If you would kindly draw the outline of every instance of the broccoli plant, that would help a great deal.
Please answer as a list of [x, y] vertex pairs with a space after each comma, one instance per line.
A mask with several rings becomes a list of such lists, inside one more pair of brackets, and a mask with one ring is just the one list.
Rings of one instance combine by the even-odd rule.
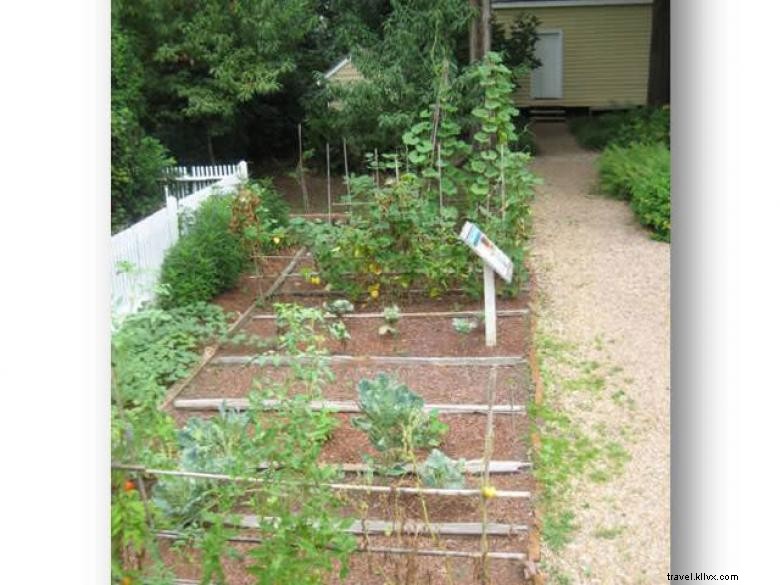
[[372, 444], [383, 456], [387, 462], [396, 462], [410, 460], [415, 450], [436, 447], [449, 427], [440, 421], [435, 411], [425, 412], [423, 398], [409, 390], [407, 386], [381, 372], [375, 379], [363, 379], [358, 383], [359, 405], [362, 415], [352, 419], [352, 424], [367, 434]]
[[395, 325], [400, 319], [401, 312], [397, 305], [391, 305], [393, 306], [383, 308], [383, 316], [385, 323], [379, 327], [378, 332], [380, 336], [392, 335], [394, 336], [398, 334], [398, 331]]

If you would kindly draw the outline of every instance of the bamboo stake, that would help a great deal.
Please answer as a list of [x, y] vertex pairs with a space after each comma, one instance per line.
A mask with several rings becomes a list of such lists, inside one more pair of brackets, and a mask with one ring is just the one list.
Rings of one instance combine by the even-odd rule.
[[[491, 459], [493, 450], [494, 419], [493, 414], [493, 407], [497, 378], [497, 371], [494, 366], [490, 371], [488, 383], [487, 394], [489, 409], [487, 418], [483, 459], [486, 463]], [[489, 563], [487, 555], [489, 543], [487, 538], [488, 534], [488, 521], [487, 498], [483, 497], [481, 501], [482, 513], [482, 527], [480, 548], [483, 555], [481, 566], [480, 580], [483, 585], [487, 585], [489, 581]], [[483, 490], [490, 488], [490, 472], [489, 465], [485, 464], [483, 468], [482, 482]]]
[[328, 208], [327, 210], [328, 222], [332, 224], [332, 205], [331, 184], [330, 161], [329, 144], [330, 143], [326, 142], [326, 168], [327, 190], [327, 204]]
[[398, 155], [396, 151], [394, 162], [395, 162], [395, 167], [396, 183], [400, 183], [400, 175], [399, 168]]
[[308, 192], [305, 178], [303, 154], [302, 139], [302, 125], [298, 123], [298, 134], [299, 156], [299, 177], [305, 212], [309, 212], [309, 203]]
[[379, 186], [379, 166], [378, 149], [374, 148], [374, 154], [375, 176], [375, 181], [377, 189]]
[[438, 178], [440, 213], [442, 212], [443, 208], [443, 200], [442, 177], [442, 171], [441, 148], [441, 144], [439, 143], [437, 144], [438, 156], [437, 164], [438, 168]]
[[501, 167], [500, 173], [501, 193], [501, 199], [502, 221], [506, 220], [505, 219], [506, 213], [506, 190], [504, 168], [504, 145], [500, 145]]
[[[351, 191], [349, 172], [348, 163], [347, 144], [345, 138], [342, 138], [344, 159], [345, 179], [346, 186], [347, 192], [347, 203], [351, 206]], [[349, 210], [351, 213], [351, 208], [350, 206]]]

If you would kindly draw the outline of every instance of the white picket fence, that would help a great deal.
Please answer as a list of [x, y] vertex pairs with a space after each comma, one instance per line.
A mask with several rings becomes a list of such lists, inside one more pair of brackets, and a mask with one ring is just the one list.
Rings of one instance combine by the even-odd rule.
[[[167, 206], [130, 227], [112, 236], [112, 309], [115, 315], [119, 316], [134, 312], [145, 302], [153, 299], [160, 269], [167, 250], [179, 239], [179, 214], [186, 210], [194, 211], [212, 194], [233, 194], [239, 185], [248, 179], [247, 163], [242, 161], [235, 165], [221, 165], [213, 167], [190, 167], [190, 171], [196, 169], [197, 174], [176, 171], [176, 184], [186, 185], [190, 193], [174, 196], [168, 191], [165, 198]], [[202, 184], [199, 189], [192, 191], [190, 185]]]
[[236, 175], [240, 172], [241, 162], [237, 164], [227, 164], [204, 166], [179, 166], [166, 168], [163, 172], [164, 183], [168, 190], [167, 194], [179, 199], [208, 187], [218, 181]]

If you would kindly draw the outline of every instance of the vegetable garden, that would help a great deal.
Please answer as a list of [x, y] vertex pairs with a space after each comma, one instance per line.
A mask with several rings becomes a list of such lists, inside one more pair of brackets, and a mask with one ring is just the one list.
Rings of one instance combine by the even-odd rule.
[[[524, 254], [534, 178], [527, 168], [529, 155], [516, 149], [511, 73], [492, 52], [472, 72], [480, 103], [470, 112], [471, 134], [458, 123], [445, 86], [405, 134], [397, 151], [373, 157], [369, 174], [350, 176], [345, 212], [326, 221], [290, 215], [268, 181], [247, 184], [232, 198], [214, 199], [183, 223], [184, 234], [169, 253], [162, 270], [157, 303], [115, 324], [112, 343], [112, 539], [114, 579], [122, 583], [171, 583], [188, 579], [203, 583], [452, 583], [521, 583], [535, 575], [539, 544], [535, 529], [528, 404], [531, 395], [526, 352], [529, 322]], [[515, 278], [498, 290], [498, 345], [486, 348], [482, 323], [480, 262], [457, 237], [464, 220], [478, 224], [514, 260]]]

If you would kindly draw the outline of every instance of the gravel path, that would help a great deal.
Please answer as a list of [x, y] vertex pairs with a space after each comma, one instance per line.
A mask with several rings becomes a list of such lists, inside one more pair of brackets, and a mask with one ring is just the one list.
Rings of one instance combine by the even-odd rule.
[[[593, 432], [617, 435], [631, 456], [622, 473], [603, 484], [582, 479], [575, 484], [571, 504], [578, 528], [571, 543], [556, 552], [543, 548], [551, 583], [602, 584], [664, 583], [669, 566], [669, 461], [670, 443], [669, 382], [670, 378], [669, 245], [651, 240], [647, 232], [638, 225], [626, 203], [593, 195], [596, 178], [594, 163], [597, 155], [580, 149], [563, 124], [539, 124], [535, 129], [539, 151], [533, 167], [544, 183], [537, 188], [537, 197], [533, 207], [535, 234], [531, 249], [531, 264], [537, 278], [539, 295], [536, 304], [539, 332], [576, 345], [581, 359], [597, 361], [611, 372], [601, 392], [555, 388], [545, 389], [549, 400]], [[566, 365], [559, 365], [559, 374], [566, 376]]]

